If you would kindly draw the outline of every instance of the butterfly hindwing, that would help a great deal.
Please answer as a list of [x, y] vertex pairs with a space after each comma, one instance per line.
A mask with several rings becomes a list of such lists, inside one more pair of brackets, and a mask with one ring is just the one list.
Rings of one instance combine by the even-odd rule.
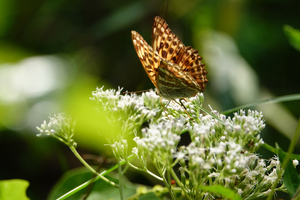
[[206, 77], [207, 72], [205, 69], [205, 64], [204, 64], [201, 62], [202, 58], [203, 57], [199, 56], [198, 51], [189, 46], [187, 48], [186, 46], [186, 51], [182, 57], [181, 60], [178, 65], [180, 66], [182, 70], [188, 72], [195, 80], [201, 88], [203, 92], [205, 88], [205, 86], [208, 81]]
[[171, 62], [170, 61], [162, 60], [159, 67], [158, 74], [158, 87], [161, 94], [163, 96], [168, 99], [172, 99], [188, 97], [196, 95], [196, 93], [200, 91], [201, 89], [193, 77], [188, 74], [190, 73], [182, 71], [181, 69], [178, 65]]

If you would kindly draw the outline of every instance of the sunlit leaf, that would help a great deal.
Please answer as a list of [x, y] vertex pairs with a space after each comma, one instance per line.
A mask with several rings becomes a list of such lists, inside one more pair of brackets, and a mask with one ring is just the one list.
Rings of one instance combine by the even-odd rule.
[[223, 197], [227, 199], [236, 200], [241, 200], [243, 199], [232, 190], [228, 188], [226, 188], [220, 185], [216, 185], [214, 186], [202, 186], [201, 189], [205, 191], [211, 192], [216, 194], [220, 194]]
[[284, 28], [284, 30], [288, 38], [290, 43], [293, 47], [299, 51], [300, 51], [300, 30], [298, 29], [296, 29], [288, 25], [285, 25]]
[[29, 199], [26, 195], [26, 190], [29, 185], [29, 182], [25, 180], [13, 179], [11, 180], [4, 180], [0, 181], [0, 199], [3, 200], [29, 200]]

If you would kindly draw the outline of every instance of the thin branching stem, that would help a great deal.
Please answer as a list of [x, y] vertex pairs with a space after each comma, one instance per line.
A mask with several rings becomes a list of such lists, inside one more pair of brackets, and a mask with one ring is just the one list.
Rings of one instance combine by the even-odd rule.
[[120, 196], [121, 200], [124, 200], [124, 192], [123, 188], [124, 190], [123, 185], [123, 177], [122, 166], [120, 162], [118, 160], [118, 168], [119, 182], [119, 188]]
[[298, 125], [296, 130], [291, 141], [287, 154], [281, 166], [282, 170], [282, 172], [281, 170], [279, 175], [278, 173], [278, 177], [275, 184], [274, 183], [271, 189], [272, 191], [268, 197], [267, 200], [271, 200], [277, 186], [279, 182], [283, 175], [284, 171], [286, 168], [290, 159], [291, 155], [294, 150], [298, 140], [300, 133], [300, 118], [298, 124]]
[[75, 148], [76, 147], [70, 147], [71, 150], [74, 154], [84, 166], [95, 174], [99, 177], [104, 181], [115, 187], [118, 187], [118, 185], [108, 179], [102, 175], [100, 174], [96, 171], [86, 162], [85, 161], [79, 154]]
[[[100, 179], [100, 177], [98, 176], [95, 178], [93, 178], [86, 182], [71, 190], [65, 194], [58, 198], [56, 199], [59, 200], [63, 200], [71, 196], [81, 190], [88, 186], [90, 184]], [[102, 176], [103, 176], [113, 171], [118, 168], [118, 164], [115, 165], [107, 170], [104, 171], [99, 174]], [[122, 165], [126, 163], [125, 161], [121, 161], [120, 164]], [[127, 158], [128, 159], [132, 159], [133, 157], [133, 155], [132, 155]]]
[[160, 165], [155, 162], [153, 162], [153, 163], [160, 175], [163, 179], [163, 181], [166, 187], [167, 187], [172, 200], [176, 200], [175, 196], [172, 190], [171, 186], [166, 179], [164, 173], [165, 175], [165, 170], [161, 170], [163, 169], [159, 166], [157, 165]]
[[173, 169], [171, 169], [171, 173], [173, 178], [174, 178], [175, 182], [177, 183], [184, 193], [187, 199], [192, 200], [190, 196], [187, 192], [187, 189], [179, 179]]
[[160, 177], [156, 175], [147, 169], [146, 168], [144, 169], [138, 167], [129, 162], [128, 161], [128, 165], [134, 169], [144, 172], [145, 172], [155, 178], [161, 181], [163, 181], [163, 178]]

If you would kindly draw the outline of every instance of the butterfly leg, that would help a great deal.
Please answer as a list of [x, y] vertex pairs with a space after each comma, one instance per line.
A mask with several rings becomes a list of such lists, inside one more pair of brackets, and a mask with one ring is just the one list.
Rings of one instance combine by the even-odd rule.
[[182, 99], [185, 100], [187, 102], [192, 102], [188, 99], [184, 98]]
[[182, 100], [183, 100], [187, 101], [184, 99], [179, 99], [180, 105], [186, 110], [187, 110], [183, 103], [182, 104]]
[[[167, 107], [170, 103], [172, 101], [167, 101], [169, 102], [164, 106]], [[162, 102], [161, 101], [161, 103], [162, 103]]]
[[186, 100], [184, 99], [179, 99], [179, 104], [175, 99], [174, 101], [184, 108], [184, 110], [191, 120], [193, 121], [192, 117], [191, 117], [187, 111], [186, 107], [184, 105], [181, 100]]
[[169, 120], [171, 119], [168, 117], [166, 108], [169, 104], [171, 101], [168, 102], [165, 106], [163, 105], [161, 97], [160, 98], [160, 102], [162, 106], [164, 109], [164, 111]]

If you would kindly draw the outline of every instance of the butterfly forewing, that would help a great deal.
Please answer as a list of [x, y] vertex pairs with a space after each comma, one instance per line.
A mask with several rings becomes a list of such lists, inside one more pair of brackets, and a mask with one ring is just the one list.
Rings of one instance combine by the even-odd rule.
[[174, 34], [172, 32], [165, 20], [157, 16], [158, 17], [155, 17], [152, 29], [152, 45], [154, 50], [157, 51], [160, 56], [165, 59], [172, 62], [177, 64], [181, 56], [185, 51], [185, 47], [181, 40]]
[[159, 64], [161, 59], [160, 58], [157, 52], [154, 52], [152, 47], [146, 42], [140, 34], [135, 31], [132, 31], [132, 39], [135, 49], [140, 60], [149, 78], [156, 88], [158, 88], [157, 81], [157, 73]]

